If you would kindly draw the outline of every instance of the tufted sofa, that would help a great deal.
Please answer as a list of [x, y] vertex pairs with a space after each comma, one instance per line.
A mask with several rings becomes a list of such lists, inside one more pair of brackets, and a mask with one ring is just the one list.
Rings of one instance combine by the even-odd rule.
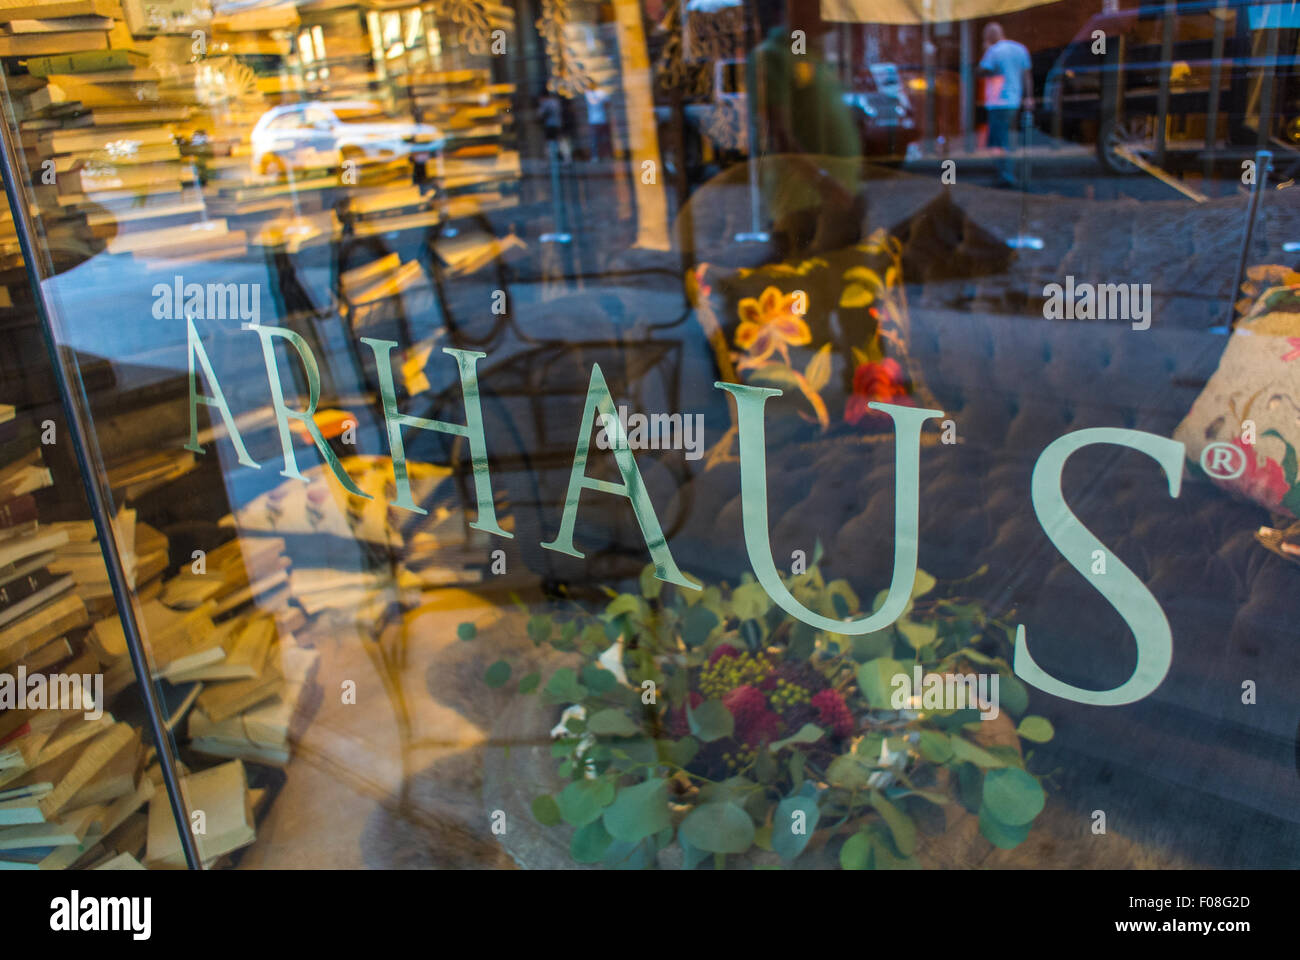
[[[1214, 207], [1199, 228], [1182, 206], [1156, 211], [1126, 207], [1113, 215], [1149, 221], [1119, 229], [1124, 237], [1182, 231], [1179, 258], [1155, 279], [1156, 323], [1140, 333], [1125, 323], [1044, 320], [1031, 292], [1069, 268], [1079, 279], [1110, 280], [1135, 254], [1092, 249], [1115, 241], [1085, 228], [1106, 222], [1097, 205], [1038, 202], [1018, 217], [1002, 204], [987, 226], [895, 226], [933, 200], [933, 190], [917, 199], [889, 191], [872, 216], [913, 241], [909, 263], [926, 281], [912, 285], [911, 357], [940, 406], [957, 424], [958, 444], [922, 446], [920, 566], [1025, 628], [1034, 657], [1047, 672], [1078, 686], [1108, 690], [1131, 676], [1137, 649], [1118, 613], [1054, 550], [1029, 504], [1031, 472], [1043, 447], [1064, 433], [1092, 426], [1126, 427], [1169, 437], [1216, 366], [1227, 337], [1208, 329], [1222, 302], [1188, 278], [1225, 262], [1236, 207]], [[1267, 513], [1228, 497], [1189, 472], [1174, 500], [1156, 462], [1136, 452], [1098, 445], [1076, 453], [1067, 463], [1062, 488], [1073, 511], [1150, 589], [1171, 622], [1173, 667], [1153, 695], [1124, 707], [1090, 707], [1031, 691], [1031, 709], [1052, 719], [1058, 734], [1041, 762], [1058, 768], [1062, 796], [1079, 810], [1082, 833], [1093, 809], [1106, 809], [1132, 830], [1153, 832], [1196, 862], [1225, 866], [1286, 866], [1300, 858], [1300, 788], [1297, 753], [1300, 569], [1263, 550], [1252, 539]], [[641, 409], [703, 414], [710, 444], [731, 425], [729, 400], [712, 386], [717, 374], [703, 331], [691, 321], [654, 334], [674, 343], [675, 386], [654, 365], [638, 367], [640, 298], [627, 290], [543, 305], [537, 327], [550, 311], [621, 357], [569, 356], [539, 381], [579, 387], [538, 400], [546, 410], [530, 415], [484, 380], [488, 420], [517, 432], [512, 448], [529, 454], [499, 475], [511, 498], [518, 545], [528, 563], [553, 582], [592, 583], [630, 576], [646, 562], [645, 546], [627, 504], [614, 497], [584, 494], [577, 536], [583, 562], [536, 548], [558, 525], [590, 361], [601, 361], [616, 399], [640, 397]], [[846, 577], [864, 598], [889, 585], [893, 550], [893, 445], [840, 438], [768, 446], [770, 534], [778, 568], [821, 541], [827, 574]], [[679, 566], [698, 578], [734, 582], [749, 568], [743, 540], [738, 463], [703, 464], [670, 451], [638, 453], [637, 460]], [[696, 204], [692, 255], [761, 263], [762, 254], [721, 242], [746, 210], [734, 176], [708, 204]], [[988, 253], [988, 240], [1019, 229], [1040, 230], [1049, 248], [1012, 263]], [[945, 243], [970, 271], [926, 270]], [[608, 457], [597, 457], [588, 472], [613, 476]], [[1219, 247], [1204, 237], [1204, 223], [1218, 224]], [[1243, 682], [1254, 681], [1256, 703], [1243, 703]], [[546, 463], [539, 453], [548, 442], [556, 454]], [[1274, 221], [1267, 233], [1288, 236]]]

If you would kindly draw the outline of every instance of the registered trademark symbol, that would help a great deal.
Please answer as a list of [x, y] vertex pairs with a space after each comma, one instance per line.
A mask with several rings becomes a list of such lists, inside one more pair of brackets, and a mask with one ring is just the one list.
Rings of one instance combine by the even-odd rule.
[[1212, 478], [1220, 480], [1231, 480], [1243, 475], [1247, 465], [1244, 451], [1231, 443], [1215, 442], [1207, 445], [1202, 451], [1200, 457], [1200, 467]]

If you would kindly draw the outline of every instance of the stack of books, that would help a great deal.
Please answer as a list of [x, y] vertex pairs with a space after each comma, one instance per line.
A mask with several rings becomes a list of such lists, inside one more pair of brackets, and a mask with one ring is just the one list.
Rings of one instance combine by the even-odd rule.
[[289, 563], [282, 538], [266, 537], [230, 541], [207, 554], [201, 573], [192, 563], [165, 585], [160, 599], [175, 615], [189, 620], [215, 618], [213, 629], [201, 642], [190, 644], [189, 653], [163, 664], [158, 675], [176, 692], [168, 700], [180, 705], [172, 716], [173, 725], [188, 712], [189, 747], [197, 753], [281, 766], [289, 761], [291, 742], [307, 719], [303, 704], [316, 701], [306, 695], [312, 688], [318, 653], [299, 646], [292, 633], [306, 622], [301, 608], [290, 606]]
[[140, 810], [155, 793], [155, 782], [144, 768], [140, 730], [105, 713], [90, 719], [83, 711], [45, 711], [0, 746], [0, 869], [59, 869], [96, 866], [123, 857], [137, 862], [144, 848], [146, 822]]
[[182, 568], [178, 574], [163, 585], [160, 602], [174, 611], [191, 611], [211, 602], [214, 617], [221, 619], [239, 613], [254, 605], [263, 610], [284, 610], [290, 561], [285, 552], [285, 540], [273, 537], [242, 540], [232, 539]]
[[[93, 522], [86, 520], [58, 522], [49, 525], [50, 532], [62, 534], [64, 542], [57, 548], [56, 559], [49, 565], [52, 572], [73, 577], [79, 594], [94, 618], [113, 617], [115, 612], [107, 568]], [[143, 600], [156, 595], [161, 587], [161, 575], [168, 565], [168, 543], [166, 537], [146, 524], [137, 522], [135, 509], [121, 510], [114, 522], [118, 554], [122, 560], [128, 583]]]
[[109, 253], [128, 254], [137, 259], [173, 261], [232, 257], [244, 253], [245, 238], [219, 218], [206, 218], [194, 160], [183, 153], [178, 131], [199, 112], [203, 78], [200, 66], [190, 62], [190, 30], [179, 36], [157, 36], [178, 29], [156, 22], [160, 4], [141, 12], [137, 0], [128, 0], [126, 11], [114, 0], [5, 0], [0, 5], [0, 56], [25, 57], [26, 74], [15, 78], [15, 104], [29, 167], [33, 171], [32, 188], [51, 245], [83, 256], [99, 252], [89, 238], [101, 240]]
[[[59, 553], [69, 542], [67, 531], [39, 523], [36, 493], [53, 485], [50, 472], [43, 464], [40, 445], [33, 436], [19, 434], [0, 445], [0, 531], [0, 671], [10, 671], [23, 663], [37, 672], [74, 660], [84, 667], [84, 638], [92, 617], [85, 602], [75, 589], [75, 578], [58, 566]], [[0, 716], [0, 739], [30, 719], [26, 711], [14, 707]]]
[[[181, 789], [193, 811], [202, 811], [202, 830], [195, 824], [194, 837], [200, 858], [206, 868], [218, 867], [226, 856], [256, 840], [255, 811], [262, 799], [259, 791], [250, 789], [245, 769], [241, 761], [235, 760], [181, 778]], [[147, 851], [143, 865], [157, 869], [184, 869], [186, 865], [184, 853], [167, 797], [158, 791], [150, 802], [147, 824]]]
[[518, 150], [510, 148], [514, 141], [512, 101], [515, 90], [513, 83], [492, 83], [490, 72], [482, 68], [422, 72], [411, 76], [409, 86], [412, 108], [421, 121], [437, 127], [444, 137], [442, 151], [426, 164], [425, 174], [438, 187], [443, 217], [453, 219], [517, 205], [520, 164]]
[[[33, 418], [14, 418], [0, 426], [0, 635], [0, 869], [56, 869], [117, 861], [118, 866], [134, 863], [144, 850], [145, 821], [140, 809], [153, 793], [138, 726], [115, 719], [105, 708], [113, 680], [112, 662], [95, 643], [94, 617], [112, 613], [104, 565], [89, 521], [44, 523], [39, 518], [54, 484], [35, 431], [19, 429]], [[132, 545], [126, 551], [131, 574], [144, 583], [160, 560], [166, 567], [166, 540], [125, 513], [116, 520], [119, 531]], [[3, 407], [0, 417], [12, 415], [12, 407]]]
[[340, 309], [344, 317], [350, 320], [354, 331], [360, 331], [402, 316], [420, 316], [433, 308], [434, 296], [431, 280], [418, 260], [402, 261], [399, 253], [391, 253], [345, 272], [338, 277], [342, 303]]
[[216, 12], [211, 23], [211, 40], [210, 55], [247, 57], [262, 56], [288, 57], [293, 50], [294, 37], [300, 24], [299, 14], [294, 3], [278, 3]]
[[[316, 650], [297, 645], [291, 637], [281, 636], [277, 643], [269, 644], [275, 626], [265, 619], [246, 626], [243, 632], [253, 631], [255, 639], [241, 639], [245, 647], [265, 642], [269, 645], [257, 647], [263, 655], [260, 661], [239, 656], [242, 647], [235, 646], [236, 656], [229, 657], [224, 677], [207, 682], [188, 718], [189, 747], [199, 753], [284, 767], [290, 760], [292, 743], [301, 737], [314, 705], [319, 702], [320, 691], [314, 680], [320, 657]], [[240, 667], [246, 675], [235, 678], [233, 667]]]
[[32, 57], [109, 50], [109, 35], [123, 18], [119, 0], [2, 0], [0, 7], [0, 57]]
[[373, 186], [365, 185], [348, 189], [345, 205], [353, 236], [369, 237], [397, 230], [428, 228], [440, 222], [441, 217], [434, 205], [434, 196], [431, 188], [408, 182], [403, 184]]

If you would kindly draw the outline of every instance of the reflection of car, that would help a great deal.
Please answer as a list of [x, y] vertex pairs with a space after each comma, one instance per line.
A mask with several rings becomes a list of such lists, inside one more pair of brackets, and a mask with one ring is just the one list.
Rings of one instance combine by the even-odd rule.
[[[1295, 27], [1300, 24], [1288, 4], [1221, 5], [1216, 1], [1179, 4], [1171, 21], [1165, 21], [1169, 8], [1162, 4], [1095, 15], [1060, 55], [1047, 77], [1043, 101], [1054, 137], [1095, 145], [1100, 162], [1114, 173], [1135, 173], [1139, 168], [1128, 157], [1150, 158], [1157, 148], [1161, 97], [1167, 100], [1166, 153], [1197, 156], [1207, 148], [1204, 130], [1217, 80], [1218, 93], [1215, 147], [1219, 154], [1249, 156], [1260, 141], [1260, 102], [1271, 105], [1264, 140], [1283, 148], [1300, 144], [1300, 70]], [[1273, 33], [1278, 46], [1274, 56], [1267, 53], [1267, 34]], [[1266, 77], [1272, 93], [1268, 99], [1262, 95]], [[1286, 29], [1260, 30], [1267, 22]]]
[[[908, 145], [919, 139], [920, 134], [895, 69], [886, 63], [892, 72], [883, 74], [897, 85], [897, 91], [883, 91], [878, 86], [873, 73], [860, 75], [854, 84], [860, 89], [842, 94], [842, 100], [851, 112], [860, 137], [863, 156], [886, 163], [903, 162]], [[746, 86], [746, 61], [739, 58], [715, 61], [712, 102], [687, 105], [684, 109], [685, 115], [713, 144], [715, 149], [747, 152], [749, 117]]]
[[311, 101], [275, 107], [260, 118], [251, 135], [254, 168], [264, 174], [282, 174], [291, 169], [340, 167], [348, 161], [387, 160], [409, 155], [415, 160], [424, 160], [441, 146], [443, 139], [440, 131], [434, 126], [391, 118], [375, 103], [363, 101], [322, 102]]
[[873, 72], [868, 75], [860, 75], [855, 84], [861, 89], [843, 93], [843, 101], [852, 109], [861, 139], [863, 156], [879, 161], [901, 163], [906, 155], [908, 145], [919, 139], [920, 135], [910, 108], [901, 92], [901, 82], [897, 92], [882, 90], [877, 84]]

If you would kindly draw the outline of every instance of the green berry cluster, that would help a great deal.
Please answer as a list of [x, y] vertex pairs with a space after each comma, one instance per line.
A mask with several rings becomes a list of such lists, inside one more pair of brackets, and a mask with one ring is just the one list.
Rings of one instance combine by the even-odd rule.
[[777, 678], [775, 689], [770, 693], [768, 698], [773, 709], [779, 713], [783, 713], [792, 706], [810, 703], [811, 697], [811, 692], [805, 688], [789, 682], [782, 678]]
[[745, 652], [734, 656], [721, 656], [715, 663], [706, 666], [702, 669], [698, 686], [700, 693], [708, 699], [717, 699], [740, 686], [748, 684], [756, 686], [768, 677], [774, 669], [772, 664], [766, 657]]
[[727, 752], [723, 753], [723, 759], [728, 769], [733, 770], [741, 769], [755, 762], [757, 755], [758, 748], [741, 746], [733, 752]]

